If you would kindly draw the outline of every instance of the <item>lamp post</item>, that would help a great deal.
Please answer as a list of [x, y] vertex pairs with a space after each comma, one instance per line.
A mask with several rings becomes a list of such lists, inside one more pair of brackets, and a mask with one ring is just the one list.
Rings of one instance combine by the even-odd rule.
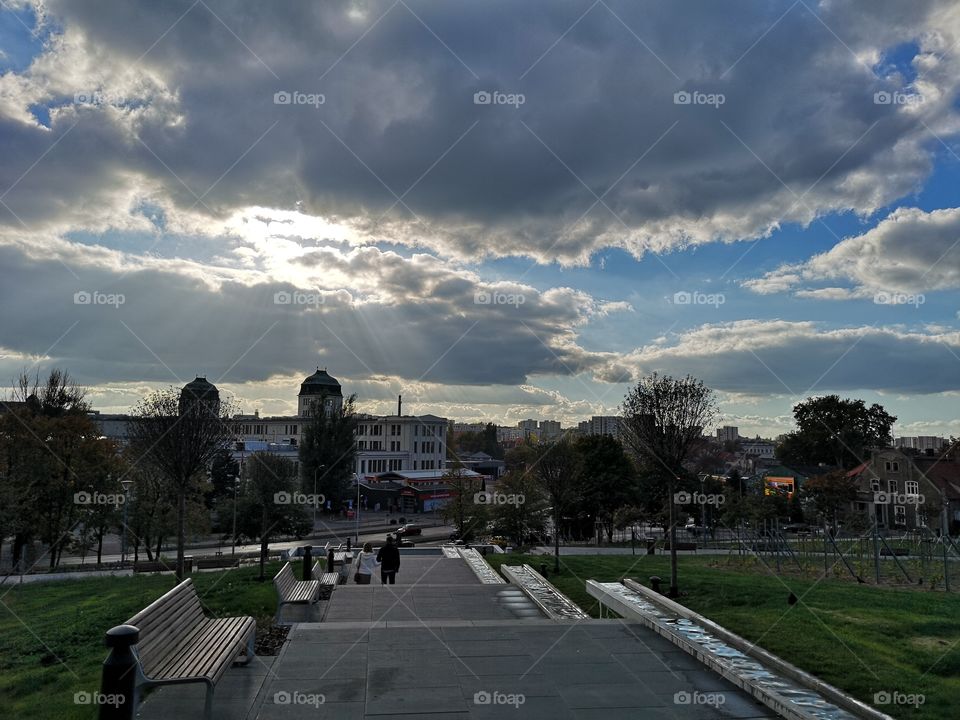
[[241, 477], [237, 476], [233, 477], [234, 491], [233, 514], [233, 525], [232, 538], [231, 557], [235, 556], [236, 541], [237, 533], [237, 514], [238, 492]]
[[122, 536], [121, 559], [121, 567], [125, 562], [125, 558], [127, 550], [127, 520], [128, 516], [127, 503], [128, 498], [127, 497], [129, 489], [133, 484], [133, 481], [129, 479], [123, 479], [121, 482], [124, 500], [123, 506], [123, 529]]

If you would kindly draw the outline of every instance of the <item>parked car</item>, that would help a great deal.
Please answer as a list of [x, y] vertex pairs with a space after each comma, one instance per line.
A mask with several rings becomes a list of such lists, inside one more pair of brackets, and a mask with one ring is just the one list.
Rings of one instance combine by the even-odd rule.
[[422, 535], [422, 529], [420, 526], [413, 524], [407, 524], [398, 528], [396, 532], [397, 536], [401, 536]]

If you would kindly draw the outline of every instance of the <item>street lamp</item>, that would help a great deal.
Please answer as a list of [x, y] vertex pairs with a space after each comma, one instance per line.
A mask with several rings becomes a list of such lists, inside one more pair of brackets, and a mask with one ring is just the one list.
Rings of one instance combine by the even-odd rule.
[[[125, 562], [125, 558], [127, 550], [127, 519], [128, 515], [127, 504], [127, 497], [129, 489], [133, 485], [133, 481], [129, 479], [120, 480], [123, 491], [124, 503], [122, 525], [123, 523], [121, 558], [121, 567]], [[108, 474], [108, 482], [110, 478]]]

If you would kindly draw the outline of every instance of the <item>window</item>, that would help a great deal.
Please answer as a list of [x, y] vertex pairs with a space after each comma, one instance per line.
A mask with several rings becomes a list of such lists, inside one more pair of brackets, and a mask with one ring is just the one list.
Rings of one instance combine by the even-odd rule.
[[357, 449], [360, 450], [366, 450], [367, 448], [367, 442], [363, 440], [361, 440], [357, 442]]
[[390, 451], [399, 451], [400, 449], [400, 442], [398, 441], [390, 441]]
[[400, 425], [396, 424], [392, 424], [391, 426], [391, 430], [390, 434], [393, 436], [396, 436], [400, 435]]
[[880, 480], [877, 478], [871, 478], [870, 483], [872, 492], [876, 493], [880, 492]]
[[897, 481], [893, 480], [888, 480], [888, 491], [891, 493], [897, 493], [899, 489]]
[[416, 471], [417, 469], [417, 462], [415, 459], [413, 462], [413, 470]]
[[899, 472], [899, 461], [885, 461], [885, 470], [892, 472]]
[[419, 435], [419, 425], [415, 425], [414, 428], [414, 436]]
[[416, 453], [417, 451], [417, 441], [414, 441], [413, 444], [413, 452]]
[[366, 460], [361, 460], [360, 469], [361, 474], [366, 472]]
[[906, 525], [906, 510], [905, 506], [901, 505], [894, 505], [895, 524], [900, 525]]
[[913, 496], [919, 495], [919, 485], [918, 481], [905, 481], [905, 494]]
[[383, 428], [381, 425], [373, 425], [371, 428], [371, 433], [372, 435], [379, 436], [383, 434], [382, 432]]

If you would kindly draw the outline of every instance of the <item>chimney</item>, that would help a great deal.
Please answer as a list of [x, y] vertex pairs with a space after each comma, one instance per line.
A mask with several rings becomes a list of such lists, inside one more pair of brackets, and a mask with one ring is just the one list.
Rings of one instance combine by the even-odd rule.
[[402, 395], [398, 395], [397, 414], [398, 416], [402, 416]]

